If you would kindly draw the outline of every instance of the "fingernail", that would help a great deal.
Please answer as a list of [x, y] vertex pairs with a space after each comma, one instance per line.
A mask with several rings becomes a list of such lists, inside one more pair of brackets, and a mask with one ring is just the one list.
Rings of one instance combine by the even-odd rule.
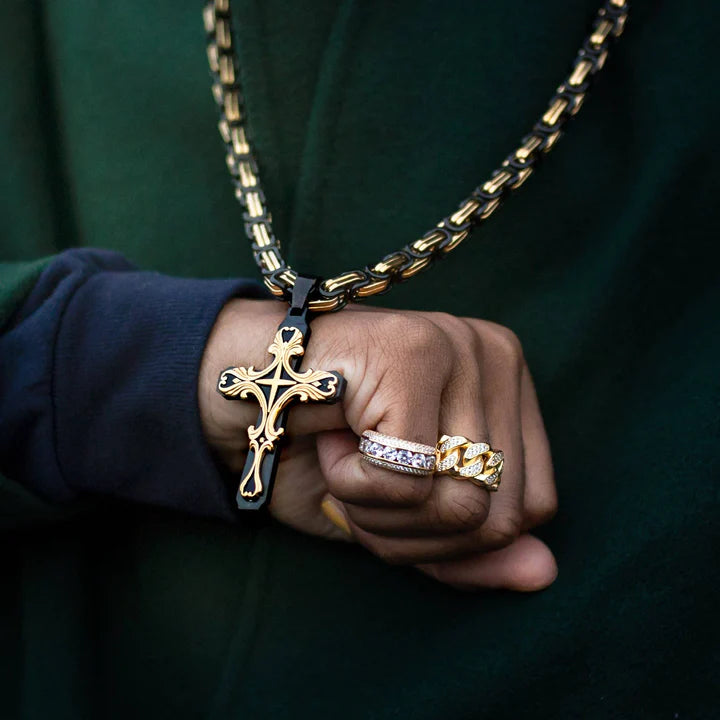
[[350, 528], [344, 515], [333, 500], [327, 498], [321, 502], [321, 508], [326, 517], [338, 528], [349, 537], [352, 537], [352, 533]]

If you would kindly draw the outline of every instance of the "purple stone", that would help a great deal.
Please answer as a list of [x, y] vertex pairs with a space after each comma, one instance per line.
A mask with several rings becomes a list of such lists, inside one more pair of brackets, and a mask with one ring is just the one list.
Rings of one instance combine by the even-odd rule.
[[425, 468], [425, 456], [421, 454], [415, 454], [412, 458], [412, 465], [417, 468]]
[[398, 460], [398, 451], [391, 447], [386, 447], [382, 455], [383, 458], [389, 461], [394, 462]]
[[371, 455], [378, 457], [382, 455], [383, 450], [383, 446], [382, 446], [377, 443], [371, 443], [367, 451]]
[[412, 453], [405, 450], [401, 450], [397, 452], [397, 462], [408, 465], [412, 465]]

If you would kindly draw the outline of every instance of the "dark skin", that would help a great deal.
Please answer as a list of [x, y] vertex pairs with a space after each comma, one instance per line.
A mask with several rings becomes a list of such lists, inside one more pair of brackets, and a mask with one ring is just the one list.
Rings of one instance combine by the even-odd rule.
[[[313, 335], [302, 367], [338, 371], [348, 380], [346, 396], [338, 405], [295, 405], [289, 414], [288, 443], [282, 455], [269, 512], [279, 521], [304, 532], [330, 539], [353, 540], [387, 562], [412, 565], [441, 582], [466, 589], [503, 588], [523, 591], [540, 590], [554, 581], [558, 569], [549, 547], [528, 532], [554, 515], [557, 503], [550, 451], [532, 380], [515, 334], [491, 322], [442, 314], [360, 308], [355, 305], [339, 314], [322, 315], [313, 321]], [[241, 472], [247, 449], [247, 427], [257, 419], [257, 405], [250, 401], [228, 402], [215, 390], [219, 373], [230, 364], [263, 367], [268, 363], [267, 348], [284, 313], [282, 304], [269, 300], [233, 300], [220, 313], [205, 349], [199, 380], [200, 413], [207, 440], [230, 469]], [[413, 477], [371, 466], [361, 460], [357, 450], [358, 437], [366, 428], [434, 446], [441, 434], [461, 434], [503, 450], [506, 458], [500, 491], [491, 494], [471, 483], [444, 476]]]

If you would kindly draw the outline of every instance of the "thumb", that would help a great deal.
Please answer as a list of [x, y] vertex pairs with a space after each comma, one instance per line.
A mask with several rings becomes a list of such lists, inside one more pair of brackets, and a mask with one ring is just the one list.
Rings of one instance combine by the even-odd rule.
[[462, 589], [472, 590], [485, 589], [504, 589], [527, 592], [541, 590], [553, 583], [558, 573], [556, 560], [547, 545], [532, 535], [526, 534], [521, 536], [508, 546], [496, 551], [473, 555], [461, 559], [418, 565], [418, 569], [443, 583]]

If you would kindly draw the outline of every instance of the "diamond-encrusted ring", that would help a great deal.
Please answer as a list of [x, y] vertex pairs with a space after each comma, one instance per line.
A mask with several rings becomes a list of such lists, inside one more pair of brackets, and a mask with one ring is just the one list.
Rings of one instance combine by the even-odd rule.
[[435, 472], [439, 474], [445, 474], [458, 479], [466, 479], [481, 487], [494, 491], [498, 490], [504, 465], [504, 454], [501, 450], [494, 451], [487, 443], [481, 442], [475, 443], [463, 436], [451, 436], [443, 435], [437, 445], [437, 460]]
[[364, 460], [376, 466], [402, 473], [414, 475], [427, 475], [434, 472], [436, 463], [436, 447], [415, 443], [399, 438], [382, 434], [367, 429], [362, 435], [359, 445], [359, 450]]

